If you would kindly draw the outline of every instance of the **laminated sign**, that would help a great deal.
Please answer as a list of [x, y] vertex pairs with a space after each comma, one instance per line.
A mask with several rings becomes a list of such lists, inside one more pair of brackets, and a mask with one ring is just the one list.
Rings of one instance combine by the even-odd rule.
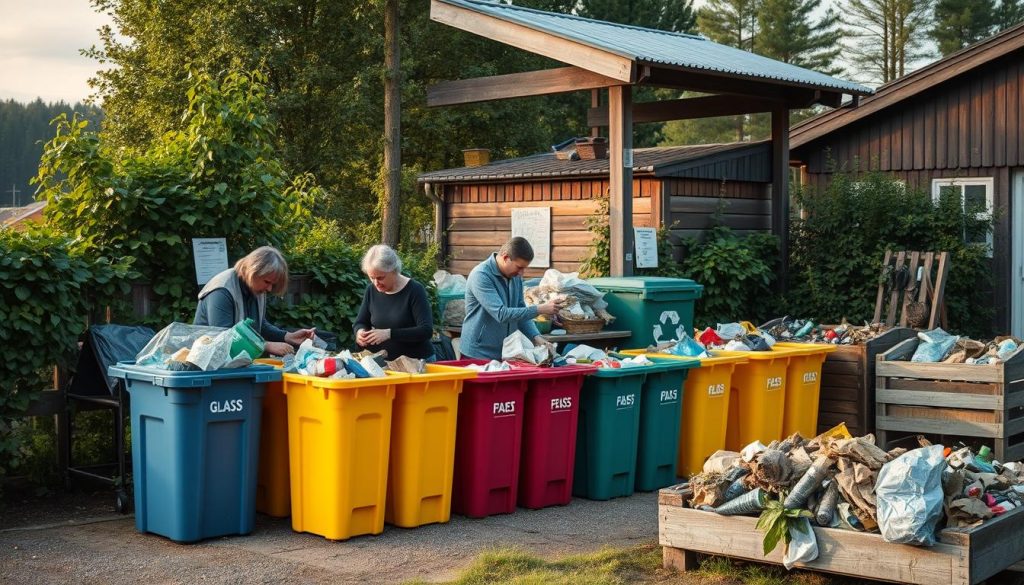
[[530, 243], [534, 253], [534, 258], [529, 267], [539, 268], [550, 268], [551, 244], [551, 207], [526, 207], [524, 208], [512, 208], [511, 213], [511, 237], [519, 236], [524, 238]]

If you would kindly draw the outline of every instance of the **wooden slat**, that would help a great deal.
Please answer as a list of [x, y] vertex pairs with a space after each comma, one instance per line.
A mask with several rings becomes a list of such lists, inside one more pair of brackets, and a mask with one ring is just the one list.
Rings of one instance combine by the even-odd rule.
[[714, 213], [720, 205], [724, 205], [725, 213], [744, 214], [770, 214], [770, 200], [766, 199], [713, 198], [705, 197], [696, 197], [673, 195], [670, 202], [670, 212], [674, 214], [681, 213]]
[[[872, 321], [873, 323], [877, 323], [881, 321], [881, 315], [883, 307], [883, 303], [885, 288], [885, 284], [880, 282], [878, 286], [875, 307], [875, 312]], [[890, 250], [886, 250], [884, 257], [882, 266], [884, 267], [889, 265], [890, 260], [892, 256], [892, 252]]]
[[[496, 249], [511, 238], [511, 231], [495, 231], [491, 232], [475, 231], [453, 231], [448, 233], [448, 241], [450, 246], [489, 246]], [[590, 246], [595, 236], [590, 231], [553, 231], [552, 236], [553, 247], [562, 246]]]
[[[813, 527], [819, 551], [818, 558], [808, 563], [796, 563], [798, 567], [868, 579], [923, 585], [949, 584], [966, 585], [966, 553], [963, 547], [942, 543], [927, 548], [884, 543], [879, 535], [825, 528]], [[781, 565], [784, 547], [780, 546], [766, 556], [762, 552], [763, 533], [755, 528], [757, 517], [725, 516], [686, 508], [659, 506], [659, 543], [664, 546], [696, 552], [726, 556]]]
[[432, 107], [446, 106], [522, 97], [545, 95], [609, 87], [622, 82], [575, 66], [554, 69], [492, 76], [438, 83], [427, 88], [427, 106]]
[[[448, 224], [448, 231], [511, 231], [511, 215], [502, 217], [465, 217], [451, 219]], [[551, 225], [552, 231], [587, 231], [585, 222], [588, 216], [566, 216], [556, 215], [551, 217]]]
[[941, 434], [948, 435], [961, 435], [985, 438], [995, 438], [1001, 436], [1002, 425], [991, 423], [978, 423], [967, 421], [956, 421], [948, 419], [941, 419], [923, 418], [918, 416], [912, 417], [885, 416], [880, 414], [876, 418], [876, 428], [880, 430]]
[[953, 393], [903, 390], [895, 390], [878, 386], [876, 390], [876, 403], [885, 403], [939, 407], [948, 407], [970, 409], [987, 409], [998, 410], [1003, 408], [1003, 396], [996, 395], [957, 394]]
[[826, 401], [819, 406], [819, 412], [825, 412], [842, 414], [848, 417], [855, 414], [858, 418], [863, 414], [854, 394], [851, 400], [830, 400]]
[[925, 391], [949, 393], [963, 393], [981, 395], [1001, 395], [1003, 391], [1003, 385], [994, 383], [960, 382], [926, 379], [895, 378], [886, 378], [885, 384], [887, 388], [897, 390]]
[[[479, 262], [488, 257], [491, 253], [495, 252], [497, 248], [493, 246], [450, 246], [450, 255], [453, 260], [473, 260]], [[554, 262], [578, 262], [586, 256], [590, 250], [590, 246], [563, 246], [557, 245], [551, 247], [551, 260]]]
[[[466, 203], [451, 204], [447, 210], [447, 217], [451, 218], [474, 217], [496, 217], [511, 216], [511, 209], [517, 207], [551, 207], [551, 216], [568, 215], [593, 215], [598, 209], [598, 203], [592, 200], [576, 201], [527, 201], [523, 202], [481, 203], [472, 204]], [[633, 207], [634, 215], [650, 214], [651, 198], [634, 198]]]
[[908, 292], [915, 286], [919, 262], [921, 259], [921, 252], [913, 251], [910, 257], [909, 270], [910, 280], [906, 291], [903, 295], [903, 303], [900, 311], [899, 326], [904, 327], [907, 325], [908, 316], [907, 315], [907, 309], [912, 301], [912, 295]]
[[430, 19], [493, 40], [501, 42], [516, 48], [545, 56], [560, 62], [576, 66], [592, 72], [628, 83], [635, 81], [635, 67], [631, 59], [607, 52], [507, 21], [435, 0], [431, 0]]
[[1024, 509], [1018, 508], [998, 517], [998, 521], [985, 523], [969, 533], [970, 545], [970, 583], [979, 583], [995, 575], [1004, 569], [1006, 565], [1021, 560], [1024, 556], [1024, 538], [1020, 537], [1024, 529]]
[[[899, 291], [894, 288], [890, 293], [890, 298], [888, 306], [888, 311], [885, 322], [886, 324], [891, 326], [895, 323], [898, 299], [901, 291]], [[906, 253], [903, 251], [899, 251], [896, 256], [896, 261], [894, 267], [894, 273], [899, 271], [899, 269], [903, 267], [906, 259]]]
[[879, 361], [876, 366], [876, 376], [908, 377], [955, 381], [982, 382], [1001, 382], [1002, 374], [1001, 369], [992, 365], [924, 363], [897, 361]]
[[[940, 254], [934, 293], [933, 292], [932, 299], [944, 299], [944, 290], [946, 282], [948, 278], [949, 266], [949, 252], [943, 252]], [[928, 325], [929, 329], [934, 329], [939, 321], [939, 312], [944, 306], [944, 301], [942, 302], [931, 302], [931, 312]], [[946, 325], [945, 320], [945, 313], [943, 313], [942, 319], [944, 328]]]
[[[633, 120], [635, 124], [739, 115], [751, 113], [770, 112], [779, 102], [754, 97], [732, 96], [725, 98], [719, 95], [713, 95], [633, 104]], [[587, 127], [608, 127], [608, 111], [607, 104], [587, 110]]]

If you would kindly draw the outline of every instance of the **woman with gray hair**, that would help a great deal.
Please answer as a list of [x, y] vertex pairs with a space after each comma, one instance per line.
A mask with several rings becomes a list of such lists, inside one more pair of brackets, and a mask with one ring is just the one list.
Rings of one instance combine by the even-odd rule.
[[315, 329], [302, 329], [289, 333], [265, 320], [266, 293], [281, 295], [288, 289], [288, 266], [282, 254], [275, 248], [263, 245], [236, 262], [235, 266], [216, 275], [201, 290], [194, 320], [194, 325], [207, 325], [227, 328], [247, 318], [253, 319], [255, 328], [266, 341], [265, 350], [270, 355], [282, 356], [294, 353], [296, 347], [306, 339], [314, 337]]
[[354, 326], [357, 345], [372, 351], [386, 350], [389, 360], [403, 355], [423, 359], [432, 359], [434, 352], [430, 341], [433, 331], [432, 310], [425, 286], [401, 273], [402, 263], [396, 252], [388, 246], [382, 244], [371, 247], [362, 259], [362, 269], [371, 282], [366, 289]]

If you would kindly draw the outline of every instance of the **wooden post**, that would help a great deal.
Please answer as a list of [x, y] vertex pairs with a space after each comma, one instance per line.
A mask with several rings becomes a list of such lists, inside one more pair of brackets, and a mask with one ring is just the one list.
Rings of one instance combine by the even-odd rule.
[[610, 245], [610, 276], [632, 276], [634, 264], [633, 253], [632, 182], [633, 151], [632, 136], [632, 87], [627, 85], [609, 87], [609, 178], [610, 182], [609, 205]]
[[[591, 89], [591, 108], [600, 108], [600, 89]], [[594, 125], [590, 127], [591, 137], [596, 137], [600, 136], [600, 126]]]
[[789, 204], [789, 110], [785, 105], [772, 110], [772, 224], [772, 232], [779, 237], [779, 252], [780, 258], [777, 276], [777, 288], [784, 292], [786, 288], [788, 271]]

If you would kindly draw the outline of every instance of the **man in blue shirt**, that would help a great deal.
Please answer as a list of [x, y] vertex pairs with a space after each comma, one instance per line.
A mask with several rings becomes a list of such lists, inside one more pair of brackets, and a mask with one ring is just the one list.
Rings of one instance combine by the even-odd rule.
[[561, 308], [560, 301], [553, 301], [540, 305], [527, 307], [524, 300], [522, 274], [534, 258], [533, 248], [525, 238], [515, 237], [507, 242], [494, 254], [473, 269], [468, 278], [465, 298], [466, 314], [461, 334], [460, 349], [463, 358], [486, 359], [501, 359], [503, 340], [516, 330], [521, 331], [538, 346], [543, 345], [553, 348], [540, 334], [533, 320], [538, 314], [553, 315]]

